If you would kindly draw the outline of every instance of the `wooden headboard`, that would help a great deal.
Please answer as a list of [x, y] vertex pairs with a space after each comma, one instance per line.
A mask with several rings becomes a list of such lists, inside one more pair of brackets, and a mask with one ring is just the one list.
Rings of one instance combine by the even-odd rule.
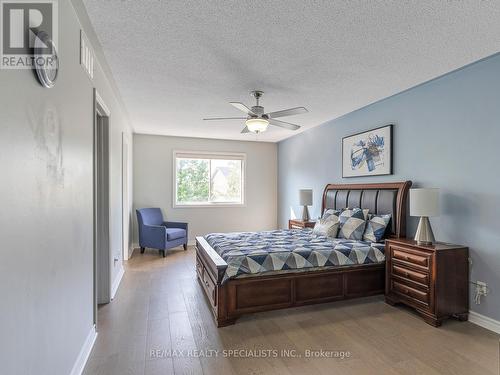
[[406, 215], [408, 191], [412, 184], [411, 180], [404, 182], [379, 183], [367, 184], [328, 184], [324, 190], [322, 202], [322, 214], [327, 209], [359, 208], [368, 209], [370, 213], [379, 215], [384, 214], [391, 214], [392, 218], [388, 232], [390, 237], [406, 237]]

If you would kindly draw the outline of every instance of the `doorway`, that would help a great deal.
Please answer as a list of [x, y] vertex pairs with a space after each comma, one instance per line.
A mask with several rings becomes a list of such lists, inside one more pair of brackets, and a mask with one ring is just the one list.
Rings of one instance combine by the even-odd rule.
[[98, 305], [102, 304], [109, 303], [111, 299], [111, 267], [110, 244], [109, 208], [109, 129], [110, 113], [104, 102], [94, 88], [94, 324], [97, 324], [97, 313]]

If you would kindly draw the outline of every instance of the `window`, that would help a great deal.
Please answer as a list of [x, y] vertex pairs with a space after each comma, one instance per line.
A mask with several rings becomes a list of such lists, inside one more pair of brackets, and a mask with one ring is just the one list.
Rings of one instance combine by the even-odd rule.
[[184, 152], [178, 151], [174, 151], [174, 206], [221, 206], [244, 205], [244, 198], [245, 154], [213, 153]]

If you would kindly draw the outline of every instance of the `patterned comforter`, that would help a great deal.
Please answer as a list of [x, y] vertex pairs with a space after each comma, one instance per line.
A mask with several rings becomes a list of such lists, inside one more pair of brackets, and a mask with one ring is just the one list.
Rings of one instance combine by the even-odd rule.
[[335, 267], [360, 264], [380, 263], [385, 261], [384, 244], [325, 237], [313, 235], [312, 230], [301, 229], [299, 230], [279, 230], [259, 232], [217, 233], [208, 234], [204, 237], [210, 245], [228, 264], [223, 282], [229, 279], [244, 275], [276, 271], [300, 270], [308, 268], [327, 267]]

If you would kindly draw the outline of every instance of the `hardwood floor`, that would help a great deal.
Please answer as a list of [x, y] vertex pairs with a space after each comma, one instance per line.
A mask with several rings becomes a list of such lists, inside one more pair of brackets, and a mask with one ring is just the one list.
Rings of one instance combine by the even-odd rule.
[[[457, 374], [499, 375], [499, 336], [468, 322], [447, 321], [440, 329], [431, 327], [410, 311], [402, 307], [392, 307], [384, 303], [382, 296], [262, 313], [240, 318], [235, 325], [217, 329], [201, 288], [196, 279], [194, 250], [190, 248], [186, 252], [182, 250], [169, 251], [166, 258], [159, 257], [157, 251], [147, 250], [144, 255], [136, 251], [126, 265], [126, 272], [115, 300], [99, 309], [98, 337], [84, 372], [87, 375], [96, 375], [233, 374]], [[351, 355], [344, 358], [305, 358], [306, 350], [329, 351], [338, 357], [343, 352]], [[223, 350], [239, 350], [239, 356], [224, 356]], [[282, 350], [295, 351], [296, 357], [280, 355]], [[267, 354], [266, 358], [255, 358]]]

